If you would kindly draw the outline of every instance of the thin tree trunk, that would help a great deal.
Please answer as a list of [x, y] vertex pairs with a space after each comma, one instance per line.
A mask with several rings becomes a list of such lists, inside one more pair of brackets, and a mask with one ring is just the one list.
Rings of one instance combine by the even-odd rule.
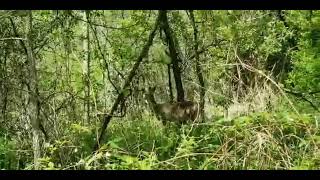
[[85, 94], [84, 109], [86, 114], [85, 115], [86, 122], [89, 123], [90, 121], [90, 23], [90, 11], [86, 10], [84, 13], [83, 19], [85, 23], [84, 24], [84, 31], [82, 31], [86, 34], [84, 40], [83, 38], [83, 43], [84, 57], [85, 55], [84, 62], [84, 80], [86, 89], [85, 90]]
[[158, 28], [160, 20], [160, 12], [155, 23], [155, 25], [153, 29], [149, 35], [148, 41], [147, 42], [143, 48], [132, 69], [129, 74], [128, 78], [125, 81], [123, 87], [122, 85], [122, 90], [115, 101], [109, 113], [105, 115], [104, 120], [98, 140], [94, 147], [94, 151], [98, 149], [100, 145], [100, 144], [103, 140], [105, 132], [106, 129], [113, 116], [114, 113], [117, 109], [121, 101], [122, 102], [123, 101], [125, 96], [123, 92], [130, 84], [136, 74], [136, 72], [144, 58], [148, 55], [148, 52], [153, 42], [153, 40], [156, 34], [156, 32]]
[[90, 46], [90, 15], [90, 11], [88, 10], [86, 11], [87, 25], [87, 57], [87, 94], [86, 98], [87, 100], [87, 122], [90, 123], [90, 93], [91, 95], [90, 88], [91, 88], [90, 85], [91, 80], [90, 75], [91, 70], [90, 67], [91, 60], [90, 51], [91, 51]]
[[181, 62], [181, 59], [179, 59], [177, 49], [175, 46], [173, 34], [168, 22], [167, 11], [165, 10], [161, 10], [159, 15], [161, 20], [161, 26], [165, 33], [167, 41], [169, 46], [169, 50], [172, 61], [172, 67], [175, 81], [176, 85], [177, 93], [177, 101], [179, 102], [183, 102], [184, 100], [184, 91], [181, 78], [181, 71], [179, 66], [179, 62]]
[[[71, 51], [72, 45], [71, 47], [70, 29], [70, 22], [69, 18], [67, 19], [66, 20], [66, 25], [64, 30], [65, 35], [64, 39], [65, 47], [66, 68], [66, 80], [67, 84], [66, 84], [68, 92], [73, 92], [72, 83], [72, 72], [69, 70], [72, 69], [72, 62], [70, 58]], [[70, 113], [68, 113], [69, 119], [69, 120], [74, 119], [78, 119], [76, 112], [76, 108], [75, 101], [73, 100], [71, 100], [70, 105]]]
[[83, 82], [85, 87], [84, 88], [84, 96], [85, 98], [83, 100], [83, 113], [82, 124], [84, 125], [87, 119], [87, 113], [86, 109], [87, 105], [87, 89], [86, 91], [87, 83], [87, 48], [87, 35], [86, 16], [86, 12], [83, 12], [82, 26], [83, 30], [82, 29], [83, 37], [82, 46], [84, 55], [83, 64]]
[[168, 64], [167, 69], [168, 67], [168, 82], [170, 97], [170, 102], [173, 102], [174, 97], [173, 96], [172, 86], [171, 77], [171, 64]]
[[0, 82], [0, 86], [1, 88], [0, 93], [3, 95], [0, 95], [0, 99], [2, 103], [3, 101], [2, 107], [2, 111], [1, 109], [2, 115], [3, 122], [6, 122], [7, 116], [6, 114], [8, 102], [8, 92], [9, 90], [7, 86], [5, 85], [7, 80], [6, 75], [7, 77], [7, 65], [6, 67], [7, 59], [7, 52], [5, 48], [4, 50], [4, 60], [3, 65], [1, 61], [1, 63]]
[[308, 20], [311, 24], [312, 23], [313, 11], [314, 10], [309, 10], [309, 13]]
[[205, 85], [204, 80], [200, 63], [200, 59], [198, 49], [199, 46], [198, 41], [198, 30], [196, 25], [194, 16], [193, 11], [194, 10], [190, 10], [190, 19], [193, 27], [194, 33], [194, 49], [196, 61], [196, 72], [200, 86], [199, 90], [200, 92], [200, 117], [202, 120], [204, 116], [204, 112], [205, 98], [204, 100], [205, 94]]
[[25, 44], [27, 52], [27, 59], [29, 78], [28, 88], [29, 90], [29, 100], [30, 104], [28, 107], [28, 113], [31, 123], [32, 127], [33, 141], [34, 163], [34, 169], [38, 170], [39, 168], [39, 159], [41, 155], [40, 148], [39, 134], [40, 126], [39, 116], [40, 108], [40, 104], [38, 98], [39, 93], [38, 90], [38, 82], [37, 77], [36, 62], [33, 56], [32, 47], [32, 41], [31, 37], [32, 31], [32, 11], [30, 10], [28, 16], [26, 20], [26, 24], [25, 26], [27, 35], [26, 39], [27, 39]]

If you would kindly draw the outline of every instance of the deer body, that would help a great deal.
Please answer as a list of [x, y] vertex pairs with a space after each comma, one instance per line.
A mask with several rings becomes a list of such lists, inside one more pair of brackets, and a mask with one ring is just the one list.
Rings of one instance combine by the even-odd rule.
[[195, 121], [198, 116], [199, 112], [199, 108], [198, 104], [190, 101], [177, 102], [169, 103], [162, 103], [160, 104], [156, 103], [154, 96], [154, 88], [150, 89], [149, 88], [148, 99], [148, 100], [151, 105], [153, 110], [158, 117], [159, 118], [166, 122], [167, 121], [172, 121], [180, 123], [184, 123], [188, 121]]

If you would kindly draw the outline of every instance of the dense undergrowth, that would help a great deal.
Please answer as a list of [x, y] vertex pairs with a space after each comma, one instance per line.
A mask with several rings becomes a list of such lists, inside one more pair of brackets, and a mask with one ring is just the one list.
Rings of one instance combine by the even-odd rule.
[[[0, 169], [46, 169], [50, 170], [105, 169], [266, 169], [320, 169], [320, 158], [319, 149], [320, 137], [318, 124], [320, 119], [320, 11], [276, 10], [251, 11], [246, 10], [196, 11], [173, 10], [167, 11], [134, 10], [126, 11], [101, 10], [75, 11], [71, 10], [11, 11], [0, 11]], [[188, 124], [181, 126], [170, 124], [163, 125], [152, 113], [151, 107], [157, 104], [185, 100], [204, 105], [205, 119], [201, 124]], [[106, 130], [106, 138], [98, 152], [93, 153], [93, 148], [101, 131], [103, 117], [106, 113], [113, 117]], [[157, 86], [157, 90], [153, 93], [155, 102], [147, 102], [148, 88]], [[49, 140], [44, 141], [43, 134], [49, 134]], [[44, 130], [38, 133], [40, 123]]]
[[[41, 161], [42, 169], [320, 169], [320, 132], [318, 126], [320, 119], [317, 115], [305, 114], [296, 114], [285, 112], [271, 113], [263, 112], [235, 118], [231, 120], [217, 119], [198, 124], [184, 125], [180, 128], [174, 124], [163, 125], [157, 119], [152, 116], [145, 115], [143, 119], [114, 120], [108, 130], [108, 140], [95, 154], [91, 154], [96, 132], [94, 127], [90, 128], [74, 124], [67, 129], [73, 133], [47, 144], [43, 146], [44, 154]], [[0, 164], [2, 169], [32, 169], [32, 152], [20, 150], [25, 148], [15, 140], [7, 138], [2, 134], [0, 141]], [[21, 164], [22, 161], [30, 163]]]

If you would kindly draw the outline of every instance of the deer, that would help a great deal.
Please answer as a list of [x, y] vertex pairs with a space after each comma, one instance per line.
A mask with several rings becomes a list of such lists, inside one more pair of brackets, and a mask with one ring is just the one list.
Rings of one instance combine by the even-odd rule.
[[160, 103], [160, 104], [155, 101], [154, 93], [156, 88], [154, 87], [149, 87], [147, 93], [147, 100], [151, 106], [151, 107], [153, 111], [156, 115], [158, 119], [162, 120], [164, 124], [169, 121], [171, 122], [175, 122], [181, 124], [183, 124], [191, 121], [193, 122], [198, 118], [199, 112], [199, 104], [191, 101], [184, 100], [183, 102], [174, 102]]

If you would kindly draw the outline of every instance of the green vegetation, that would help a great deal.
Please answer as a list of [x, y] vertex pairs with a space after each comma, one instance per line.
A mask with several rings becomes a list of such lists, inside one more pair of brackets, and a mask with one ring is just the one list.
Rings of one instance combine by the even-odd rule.
[[[320, 169], [320, 42], [320, 11], [186, 11], [88, 11], [0, 11], [0, 169], [38, 170], [92, 170], [109, 169], [113, 170], [194, 169], [200, 170], [285, 169]], [[152, 100], [147, 99], [150, 87], [155, 88]], [[180, 118], [183, 124], [173, 119], [166, 119], [159, 115]], [[191, 115], [197, 115], [196, 120], [183, 121]], [[151, 108], [160, 103], [167, 103], [158, 108]]]

